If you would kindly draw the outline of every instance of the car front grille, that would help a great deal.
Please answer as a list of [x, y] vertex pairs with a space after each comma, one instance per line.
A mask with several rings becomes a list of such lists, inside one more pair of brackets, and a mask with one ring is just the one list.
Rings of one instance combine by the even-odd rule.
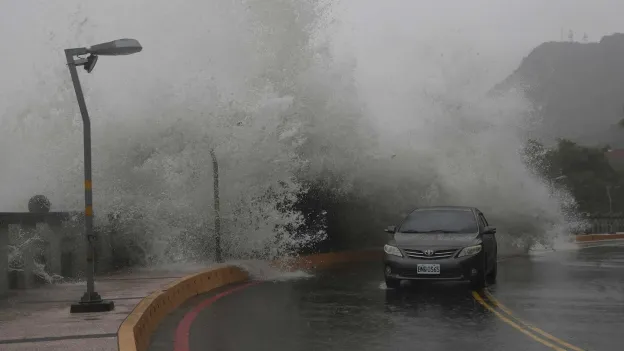
[[408, 257], [418, 259], [429, 259], [427, 260], [444, 259], [449, 258], [454, 256], [458, 249], [445, 249], [431, 250], [431, 252], [426, 252], [430, 250], [403, 249], [407, 256]]
[[427, 275], [419, 274], [414, 270], [400, 270], [396, 272], [398, 275], [407, 279], [412, 278], [416, 278], [425, 280], [428, 279], [438, 280], [441, 279], [463, 279], [464, 275], [463, 277], [461, 270], [457, 268], [446, 268], [441, 270], [441, 273], [437, 275]]

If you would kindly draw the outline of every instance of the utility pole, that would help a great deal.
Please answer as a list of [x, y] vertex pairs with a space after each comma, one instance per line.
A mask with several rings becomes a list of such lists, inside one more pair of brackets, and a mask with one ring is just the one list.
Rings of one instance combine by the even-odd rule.
[[611, 186], [609, 185], [607, 185], [606, 188], [607, 195], [609, 203], [609, 214], [612, 214], [613, 210], [612, 209], [612, 202], [611, 191]]
[[223, 261], [222, 255], [221, 240], [220, 205], [219, 190], [219, 180], [218, 163], [215, 152], [214, 147], [210, 151], [212, 160], [213, 170], [213, 181], [214, 207], [214, 211], [215, 219], [214, 223], [215, 239], [215, 260], [219, 263]]

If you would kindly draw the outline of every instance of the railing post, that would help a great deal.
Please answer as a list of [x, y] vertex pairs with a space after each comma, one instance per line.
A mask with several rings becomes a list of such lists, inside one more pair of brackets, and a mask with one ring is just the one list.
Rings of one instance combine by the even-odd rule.
[[34, 287], [35, 285], [34, 273], [35, 269], [35, 260], [36, 242], [37, 241], [33, 240], [36, 233], [37, 226], [36, 223], [25, 222], [21, 224], [21, 230], [25, 232], [27, 244], [22, 247], [23, 271], [23, 285], [19, 288], [29, 289]]
[[0, 298], [5, 298], [8, 294], [9, 286], [9, 282], [8, 278], [9, 272], [8, 242], [9, 226], [6, 222], [0, 222]]
[[220, 207], [219, 184], [219, 174], [218, 163], [214, 148], [212, 149], [210, 151], [213, 167], [213, 184], [214, 214], [215, 218], [214, 221], [215, 243], [215, 262], [223, 262], [221, 240], [221, 226]]
[[62, 221], [57, 219], [48, 219], [47, 222], [48, 227], [46, 231], [47, 234], [46, 239], [47, 242], [46, 259], [47, 268], [52, 275], [62, 276], [62, 267], [61, 258], [62, 254], [61, 245], [64, 236], [62, 224]]

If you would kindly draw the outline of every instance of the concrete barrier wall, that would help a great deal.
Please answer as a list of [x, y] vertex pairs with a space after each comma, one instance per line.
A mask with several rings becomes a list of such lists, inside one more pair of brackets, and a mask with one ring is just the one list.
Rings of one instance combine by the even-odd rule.
[[9, 256], [8, 247], [9, 243], [8, 236], [8, 230], [4, 230], [0, 222], [0, 300], [8, 295], [9, 287]]
[[[36, 223], [28, 225], [14, 224], [0, 222], [0, 298], [7, 296], [10, 289], [31, 289], [50, 282], [68, 281], [83, 278], [86, 271], [86, 262], [85, 258], [86, 246], [82, 224], [70, 222]], [[112, 250], [109, 232], [98, 232], [98, 239], [96, 243], [96, 274], [107, 273], [113, 271], [112, 260]], [[17, 267], [11, 267], [9, 256], [9, 247], [23, 244], [29, 237], [30, 243], [21, 246], [19, 250], [22, 256], [23, 266]], [[45, 278], [36, 274], [35, 263], [44, 264]], [[14, 242], [16, 237], [21, 230], [22, 233], [21, 241]]]
[[335, 252], [311, 255], [288, 259], [282, 259], [271, 262], [272, 266], [283, 269], [290, 270], [320, 269], [330, 267], [334, 265], [342, 263], [366, 261], [377, 259], [381, 259], [383, 250], [379, 249], [371, 249], [356, 251]]

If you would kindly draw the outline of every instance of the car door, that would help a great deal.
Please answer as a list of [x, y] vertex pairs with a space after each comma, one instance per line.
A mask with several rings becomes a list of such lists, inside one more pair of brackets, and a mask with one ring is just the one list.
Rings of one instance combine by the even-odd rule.
[[[482, 237], [485, 252], [486, 252], [488, 260], [487, 264], [488, 266], [488, 270], [492, 268], [496, 262], [497, 256], [497, 244], [496, 239], [494, 234], [483, 234]], [[489, 224], [483, 213], [479, 211], [478, 215], [479, 219], [479, 223], [482, 231], [489, 226]]]

